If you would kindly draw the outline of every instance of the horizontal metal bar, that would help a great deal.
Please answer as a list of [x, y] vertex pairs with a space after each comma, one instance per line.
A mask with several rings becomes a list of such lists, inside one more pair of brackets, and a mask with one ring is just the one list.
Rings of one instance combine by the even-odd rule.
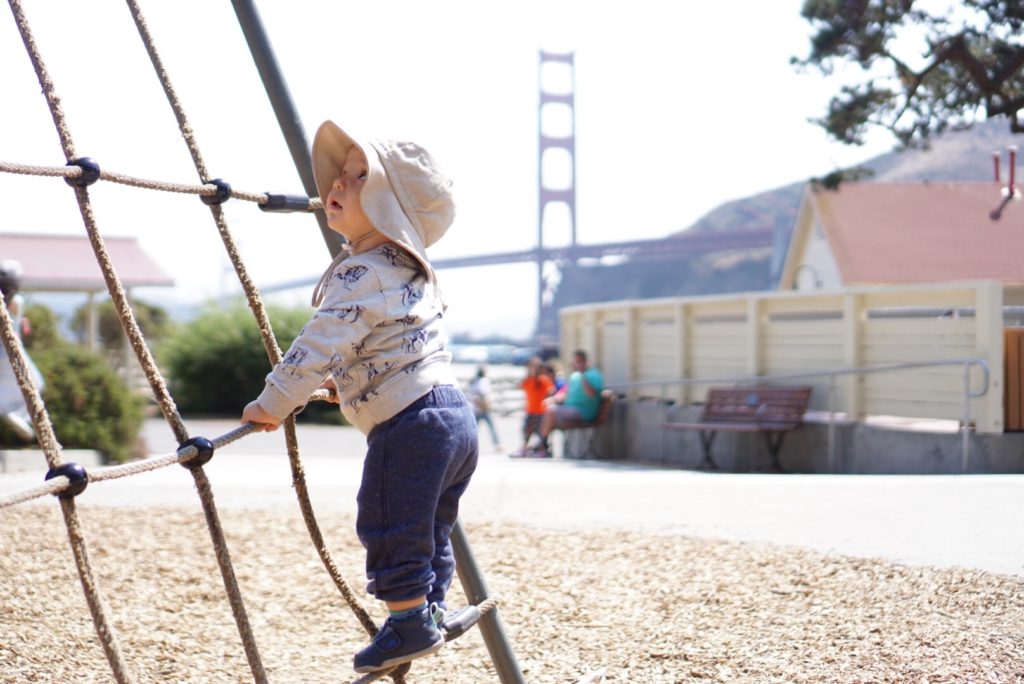
[[968, 392], [967, 396], [974, 398], [980, 397], [987, 393], [990, 382], [990, 370], [986, 360], [979, 357], [966, 357], [941, 360], [884, 364], [867, 367], [855, 367], [832, 370], [818, 370], [784, 374], [753, 376], [728, 376], [709, 378], [677, 378], [658, 380], [649, 380], [607, 384], [608, 389], [629, 389], [646, 386], [698, 385], [703, 384], [749, 384], [767, 381], [800, 379], [904, 370], [940, 366], [979, 366], [983, 374], [982, 388], [975, 392]]

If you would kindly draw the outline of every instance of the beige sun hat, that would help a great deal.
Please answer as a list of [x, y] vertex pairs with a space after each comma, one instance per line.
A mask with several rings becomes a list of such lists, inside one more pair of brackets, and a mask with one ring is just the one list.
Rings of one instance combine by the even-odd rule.
[[360, 194], [360, 201], [364, 212], [375, 229], [402, 246], [422, 263], [428, 275], [434, 276], [425, 250], [444, 235], [454, 219], [455, 207], [451, 190], [452, 182], [441, 170], [429, 152], [416, 143], [390, 140], [370, 140], [349, 135], [329, 119], [318, 128], [312, 146], [312, 162], [315, 179], [321, 200], [326, 202], [332, 183], [339, 175], [346, 156], [353, 145], [361, 149], [368, 161], [368, 175]]

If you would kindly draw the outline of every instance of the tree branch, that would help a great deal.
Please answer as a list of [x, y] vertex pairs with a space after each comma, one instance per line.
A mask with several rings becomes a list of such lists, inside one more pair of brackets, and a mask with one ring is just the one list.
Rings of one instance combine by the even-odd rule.
[[990, 118], [1001, 115], [1005, 115], [1009, 116], [1024, 108], [1024, 97], [1017, 97], [1007, 100], [1004, 99], [1002, 105], [991, 105], [987, 106], [986, 110], [987, 117]]
[[961, 64], [972, 77], [975, 83], [981, 87], [985, 92], [998, 92], [999, 90], [987, 73], [984, 64], [973, 55], [968, 48], [963, 33], [953, 37], [952, 42], [945, 51], [948, 59], [956, 61]]
[[994, 77], [995, 81], [1002, 83], [1006, 81], [1024, 66], [1024, 50], [1018, 48], [1015, 59], [1003, 65], [996, 73]]

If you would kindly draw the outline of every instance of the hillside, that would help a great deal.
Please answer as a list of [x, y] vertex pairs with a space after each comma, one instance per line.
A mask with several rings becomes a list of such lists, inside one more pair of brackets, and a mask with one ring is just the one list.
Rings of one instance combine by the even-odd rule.
[[[774, 288], [773, 261], [777, 269], [782, 257], [763, 250], [706, 255], [688, 260], [635, 260], [612, 266], [595, 266], [566, 269], [555, 297], [555, 309], [575, 304], [626, 299], [752, 291]], [[1007, 168], [1006, 148], [1022, 142], [1013, 136], [1004, 120], [982, 122], [968, 130], [950, 132], [933, 140], [929, 148], [896, 151], [875, 157], [862, 165], [874, 174], [864, 182], [926, 181], [984, 181], [993, 179], [992, 152], [1001, 151], [1003, 175]], [[805, 180], [722, 204], [681, 231], [723, 231], [757, 227], [771, 227], [778, 237], [775, 244], [788, 245]], [[554, 321], [547, 321], [548, 330], [553, 329]]]
[[[1006, 147], [1021, 143], [1011, 134], [1004, 120], [983, 122], [965, 131], [952, 132], [934, 140], [929, 149], [916, 149], [891, 152], [874, 158], [862, 165], [874, 173], [866, 182], [929, 181], [984, 181], [993, 179], [992, 153], [999, 150], [1002, 154], [1003, 174], [1006, 168]], [[768, 226], [788, 232], [793, 226], [800, 197], [805, 182], [801, 181], [720, 205], [688, 227], [682, 230], [711, 231], [731, 230], [744, 226]]]

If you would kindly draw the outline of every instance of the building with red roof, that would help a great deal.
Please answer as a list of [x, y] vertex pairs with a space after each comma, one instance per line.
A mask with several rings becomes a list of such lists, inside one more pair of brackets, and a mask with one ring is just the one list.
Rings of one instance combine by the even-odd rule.
[[890, 183], [844, 183], [834, 190], [808, 185], [804, 190], [778, 287], [786, 290], [832, 289], [869, 285], [908, 284], [988, 279], [1008, 284], [1024, 284], [1024, 203], [1010, 200], [995, 219], [992, 214], [1002, 206], [1005, 192], [994, 182], [912, 182]]

